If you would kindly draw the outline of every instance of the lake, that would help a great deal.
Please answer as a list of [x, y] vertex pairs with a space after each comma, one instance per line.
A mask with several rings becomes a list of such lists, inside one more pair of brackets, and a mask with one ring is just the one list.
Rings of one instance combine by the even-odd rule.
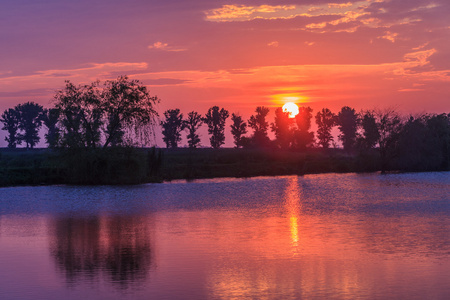
[[326, 174], [316, 175], [186, 181], [132, 186], [48, 186], [0, 188], [0, 299], [448, 299], [450, 292], [450, 172], [405, 174]]

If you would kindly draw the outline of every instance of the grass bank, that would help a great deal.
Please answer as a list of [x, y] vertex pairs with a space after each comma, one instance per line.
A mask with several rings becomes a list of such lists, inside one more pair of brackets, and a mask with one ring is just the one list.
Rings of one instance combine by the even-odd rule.
[[370, 172], [378, 170], [378, 156], [375, 151], [365, 157], [353, 155], [349, 155], [338, 149], [331, 149], [327, 151], [311, 150], [304, 152], [258, 149], [197, 149], [193, 150], [185, 149], [165, 149], [161, 175], [165, 180], [180, 179], [212, 178], [217, 177], [251, 177], [255, 176], [298, 175], [316, 173], [336, 172], [340, 173], [349, 172]]
[[324, 151], [320, 149], [304, 152], [263, 149], [189, 149], [183, 148], [175, 149], [110, 148], [106, 149], [53, 150], [47, 149], [0, 149], [0, 186], [54, 184], [134, 184], [150, 182], [161, 182], [166, 180], [226, 177], [242, 177], [267, 176], [337, 172], [371, 172], [379, 170], [379, 159], [377, 151], [356, 155], [349, 155], [339, 149], [331, 149]]

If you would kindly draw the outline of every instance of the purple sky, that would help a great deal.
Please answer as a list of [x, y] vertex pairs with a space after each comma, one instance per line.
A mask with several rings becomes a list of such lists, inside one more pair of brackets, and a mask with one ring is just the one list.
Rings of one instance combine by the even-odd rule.
[[[148, 85], [151, 93], [162, 99], [158, 109], [161, 115], [168, 108], [179, 108], [185, 113], [195, 110], [203, 114], [213, 105], [218, 105], [248, 118], [257, 106], [265, 105], [272, 108], [271, 121], [274, 109], [288, 101], [313, 107], [314, 113], [326, 106], [336, 113], [344, 104], [359, 109], [394, 107], [405, 113], [432, 112], [450, 112], [450, 1], [404, 0], [320, 1], [218, 1], [88, 0], [69, 1], [59, 0], [35, 1], [1, 0], [0, 8], [0, 111], [27, 101], [35, 101], [49, 108], [55, 91], [62, 88], [66, 79], [78, 84], [115, 78], [119, 75], [127, 75]], [[207, 137], [204, 133], [201, 144], [208, 145]], [[0, 146], [6, 146], [1, 132]], [[233, 145], [229, 138], [226, 145]]]

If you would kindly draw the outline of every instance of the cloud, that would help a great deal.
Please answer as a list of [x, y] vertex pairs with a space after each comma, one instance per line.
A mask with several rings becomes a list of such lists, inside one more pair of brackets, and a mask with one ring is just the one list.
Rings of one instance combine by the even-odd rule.
[[405, 89], [400, 89], [397, 91], [402, 92], [418, 92], [425, 91], [425, 89], [419, 89], [407, 88], [403, 88]]
[[224, 5], [220, 8], [209, 10], [205, 12], [206, 20], [211, 21], [217, 22], [238, 21], [246, 21], [258, 18], [282, 18], [286, 16], [285, 12], [295, 9], [296, 5], [279, 5], [275, 6], [267, 5], [256, 6], [236, 5]]
[[153, 45], [149, 45], [148, 48], [151, 49], [158, 49], [163, 50], [167, 48], [168, 46], [168, 44], [167, 43], [163, 43], [158, 41], [159, 42], [155, 42]]
[[343, 8], [347, 7], [352, 6], [352, 3], [350, 2], [346, 3], [340, 3], [342, 4], [332, 3], [328, 4], [328, 7], [331, 8]]
[[[205, 11], [205, 20], [213, 22], [244, 22], [259, 19], [268, 20], [302, 18], [305, 20], [317, 18], [328, 18], [328, 20], [317, 22], [308, 22], [299, 29], [318, 33], [335, 32], [345, 32], [352, 33], [363, 27], [388, 29], [395, 26], [411, 25], [422, 21], [421, 14], [439, 6], [436, 4], [428, 4], [424, 5], [411, 3], [408, 8], [400, 13], [391, 11], [397, 4], [387, 0], [362, 0], [360, 1], [351, 1], [344, 3], [334, 3], [332, 2], [319, 5], [262, 5], [258, 6], [238, 5], [224, 5], [221, 7]], [[395, 42], [396, 38], [395, 34], [379, 37]]]
[[393, 43], [395, 42], [398, 35], [398, 33], [394, 33], [394, 32], [387, 31], [383, 36], [377, 37], [380, 39], [385, 39], [391, 41]]
[[419, 47], [415, 47], [411, 49], [416, 51], [419, 50], [420, 50], [424, 48], [429, 45], [429, 42], [427, 42], [423, 44], [418, 46]]
[[11, 97], [15, 97], [31, 95], [34, 97], [48, 100], [52, 98], [52, 91], [64, 86], [64, 80], [69, 80], [78, 84], [83, 84], [92, 82], [98, 79], [101, 80], [113, 79], [117, 77], [115, 74], [128, 75], [134, 72], [141, 72], [149, 67], [146, 63], [115, 62], [117, 63], [92, 63], [82, 68], [66, 69], [61, 70], [55, 69], [38, 71], [31, 74], [23, 75], [15, 75], [5, 76], [0, 78], [0, 98]]
[[393, 75], [411, 78], [415, 80], [430, 81], [441, 81], [446, 82], [450, 81], [450, 70], [430, 70], [431, 67], [429, 59], [433, 54], [437, 53], [437, 50], [433, 48], [433, 49], [412, 52], [404, 55], [404, 63], [397, 63], [397, 68], [393, 70]]
[[190, 81], [186, 79], [166, 78], [159, 78], [155, 79], [151, 79], [147, 80], [146, 81], [145, 83], [150, 86], [170, 86], [177, 85], [189, 82]]
[[148, 49], [153, 49], [165, 51], [176, 52], [185, 51], [188, 49], [174, 47], [170, 46], [166, 43], [164, 43], [160, 41], [158, 41], [153, 44], [148, 46]]
[[42, 88], [40, 89], [31, 89], [16, 91], [6, 92], [0, 91], [0, 98], [16, 98], [18, 97], [23, 98], [36, 97], [43, 96], [47, 95], [53, 91], [52, 89], [48, 88]]
[[[237, 85], [248, 87], [255, 87], [265, 89], [269, 89], [282, 83], [288, 86], [293, 84], [308, 83], [321, 81], [323, 82], [330, 78], [337, 82], [345, 79], [352, 88], [357, 88], [350, 78], [358, 81], [360, 76], [365, 77], [377, 76], [389, 80], [396, 76], [406, 78], [409, 76], [416, 78], [422, 78], [427, 80], [434, 74], [437, 80], [450, 80], [449, 74], [450, 70], [434, 71], [421, 71], [416, 68], [430, 64], [429, 59], [432, 55], [436, 53], [435, 49], [411, 52], [404, 55], [403, 61], [399, 62], [379, 64], [369, 64], [311, 65], [268, 66], [236, 70], [200, 71], [188, 71], [154, 72], [140, 74], [145, 80], [155, 80], [159, 78], [166, 78], [181, 80], [176, 84], [188, 87], [203, 88], [213, 88], [235, 89]], [[420, 82], [415, 81], [413, 86], [416, 87], [422, 86]], [[327, 74], [325, 79], [322, 74]], [[323, 88], [327, 88], [325, 83]]]
[[275, 6], [265, 5], [257, 6], [235, 5], [224, 5], [220, 8], [212, 9], [204, 12], [207, 21], [220, 22], [236, 22], [250, 21], [256, 19], [265, 19], [269, 20], [280, 19], [290, 19], [301, 16], [302, 17], [333, 16], [342, 16], [344, 20], [361, 11], [362, 7], [366, 7], [374, 0], [365, 0], [361, 1], [349, 2], [341, 4], [330, 3], [319, 5], [279, 5]]
[[278, 41], [274, 41], [267, 44], [267, 45], [271, 47], [278, 47], [279, 46], [279, 42]]
[[437, 50], [433, 48], [433, 49], [418, 51], [405, 54], [404, 57], [405, 61], [417, 63], [420, 67], [424, 65], [429, 64], [428, 58], [437, 52]]

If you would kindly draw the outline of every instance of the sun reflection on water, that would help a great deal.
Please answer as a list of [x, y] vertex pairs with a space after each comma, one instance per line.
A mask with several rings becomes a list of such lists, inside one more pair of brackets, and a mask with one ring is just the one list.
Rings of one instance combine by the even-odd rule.
[[287, 183], [287, 187], [285, 191], [285, 206], [287, 214], [289, 221], [289, 225], [291, 237], [291, 243], [293, 247], [292, 252], [297, 253], [297, 249], [299, 245], [299, 229], [300, 213], [301, 205], [300, 192], [298, 182], [298, 178], [293, 176], [289, 178]]

